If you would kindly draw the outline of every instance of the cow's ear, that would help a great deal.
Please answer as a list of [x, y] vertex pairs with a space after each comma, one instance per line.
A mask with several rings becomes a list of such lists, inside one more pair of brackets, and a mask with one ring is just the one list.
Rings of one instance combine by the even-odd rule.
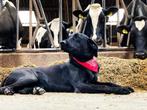
[[107, 9], [103, 9], [103, 12], [105, 16], [111, 16], [117, 12], [118, 10], [118, 8], [116, 7], [111, 7]]
[[122, 34], [128, 34], [130, 30], [130, 27], [125, 25], [120, 25], [122, 26], [118, 26], [116, 29], [118, 30], [116, 31]]
[[75, 10], [74, 12], [73, 10], [73, 15], [78, 18], [85, 18], [87, 15], [89, 11], [90, 10], [83, 11], [79, 10]]

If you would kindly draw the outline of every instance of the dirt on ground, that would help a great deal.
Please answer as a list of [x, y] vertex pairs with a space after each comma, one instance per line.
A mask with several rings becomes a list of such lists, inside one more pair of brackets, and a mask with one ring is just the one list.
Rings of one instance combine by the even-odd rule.
[[39, 95], [24, 95], [16, 94], [12, 96], [8, 96], [0, 95], [0, 110], [147, 110], [147, 92], [136, 92], [129, 95], [118, 95], [108, 94], [110, 95], [102, 94], [89, 94], [69, 93], [46, 93], [42, 95], [38, 96]]
[[[107, 57], [99, 56], [97, 59], [98, 63], [101, 65], [99, 74], [98, 75], [99, 80], [105, 82], [111, 82], [122, 85], [126, 86], [130, 86], [136, 89], [145, 90], [147, 90], [147, 59], [143, 60], [135, 59], [123, 59], [115, 57]], [[28, 67], [32, 66], [35, 67], [35, 65], [34, 64], [31, 64], [27, 65], [21, 65], [18, 67], [8, 68], [0, 67], [0, 81], [1, 81], [12, 71], [17, 68], [24, 67], [24, 66]], [[62, 61], [55, 62], [51, 62], [49, 65], [48, 63], [49, 67], [51, 65], [57, 64], [65, 62], [61, 60]]]

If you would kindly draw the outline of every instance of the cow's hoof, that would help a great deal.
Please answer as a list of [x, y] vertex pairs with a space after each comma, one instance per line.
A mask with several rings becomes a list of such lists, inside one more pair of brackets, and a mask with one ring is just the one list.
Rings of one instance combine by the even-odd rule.
[[4, 94], [7, 95], [13, 95], [14, 94], [14, 90], [13, 92], [10, 88], [5, 88], [4, 90]]
[[33, 90], [33, 94], [41, 95], [45, 93], [46, 92], [43, 88], [39, 87], [34, 87]]

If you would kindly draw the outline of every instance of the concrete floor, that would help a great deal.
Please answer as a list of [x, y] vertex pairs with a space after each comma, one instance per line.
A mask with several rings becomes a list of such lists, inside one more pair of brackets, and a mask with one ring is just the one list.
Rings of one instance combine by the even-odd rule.
[[87, 94], [67, 93], [46, 93], [43, 95], [37, 96], [39, 95], [24, 95], [16, 94], [12, 96], [8, 96], [0, 95], [0, 110], [147, 110], [147, 91], [145, 92], [136, 92], [129, 95], [117, 95], [109, 94], [111, 95], [101, 94]]

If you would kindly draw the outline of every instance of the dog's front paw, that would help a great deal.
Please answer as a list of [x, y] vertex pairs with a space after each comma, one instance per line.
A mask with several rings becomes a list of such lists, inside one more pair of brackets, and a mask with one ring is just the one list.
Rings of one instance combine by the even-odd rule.
[[45, 93], [46, 92], [43, 88], [39, 87], [34, 87], [33, 90], [33, 94], [41, 95]]
[[123, 87], [127, 89], [132, 93], [133, 91], [134, 93], [134, 89], [128, 86]]
[[125, 95], [129, 94], [135, 91], [131, 88], [129, 87], [119, 87], [121, 88], [116, 88], [114, 92], [114, 94]]

